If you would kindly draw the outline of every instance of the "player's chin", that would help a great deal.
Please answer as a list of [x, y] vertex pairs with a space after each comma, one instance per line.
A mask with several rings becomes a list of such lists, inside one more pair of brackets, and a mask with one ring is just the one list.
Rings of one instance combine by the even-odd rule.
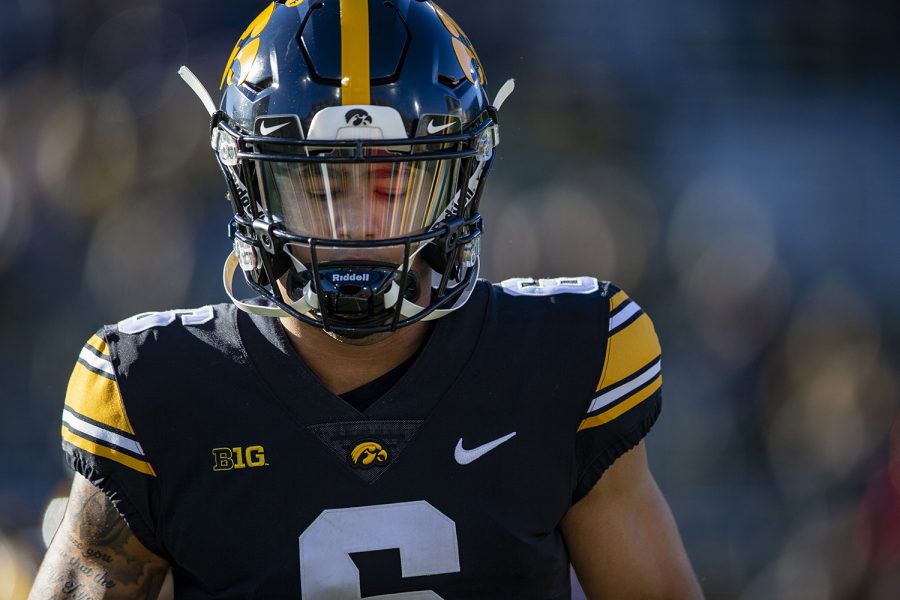
[[347, 334], [342, 334], [326, 330], [325, 333], [337, 341], [350, 345], [363, 347], [377, 344], [387, 339], [396, 333], [396, 331], [373, 333]]

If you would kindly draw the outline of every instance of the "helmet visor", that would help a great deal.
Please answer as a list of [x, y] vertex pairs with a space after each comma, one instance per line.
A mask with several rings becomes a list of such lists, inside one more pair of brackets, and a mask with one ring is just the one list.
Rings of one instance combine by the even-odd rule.
[[283, 222], [289, 232], [299, 235], [332, 240], [380, 240], [397, 238], [426, 231], [445, 217], [453, 197], [458, 174], [460, 159], [443, 159], [395, 162], [330, 163], [259, 161], [263, 196], [273, 217]]

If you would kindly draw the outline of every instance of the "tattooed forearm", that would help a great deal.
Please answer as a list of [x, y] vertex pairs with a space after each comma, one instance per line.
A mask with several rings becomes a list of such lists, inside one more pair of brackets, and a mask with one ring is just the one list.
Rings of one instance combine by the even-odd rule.
[[84, 553], [84, 557], [95, 559], [108, 563], [112, 562], [112, 558], [108, 554], [95, 550], [88, 548]]
[[30, 598], [45, 598], [49, 599], [66, 598], [81, 600], [96, 600], [100, 597], [94, 595], [80, 582], [78, 573], [74, 570], [61, 570], [55, 567], [45, 565], [41, 572], [43, 581], [38, 581], [32, 590]]
[[98, 570], [82, 562], [78, 556], [69, 558], [69, 564], [71, 569], [83, 575], [89, 577], [106, 589], [114, 587], [117, 583], [108, 577], [108, 573], [102, 570]]
[[65, 518], [58, 534], [52, 544], [37, 577], [29, 599], [60, 599], [99, 600], [140, 599], [155, 600], [168, 570], [166, 562], [143, 547], [135, 537], [108, 498], [83, 478], [77, 478], [71, 494]]

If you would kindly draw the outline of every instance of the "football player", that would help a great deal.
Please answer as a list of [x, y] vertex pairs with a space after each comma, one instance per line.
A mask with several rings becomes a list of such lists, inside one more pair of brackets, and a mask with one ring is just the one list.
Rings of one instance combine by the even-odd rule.
[[[570, 598], [570, 562], [590, 598], [694, 598], [701, 595], [669, 510], [649, 471], [643, 439], [660, 413], [661, 351], [651, 320], [624, 291], [591, 277], [507, 280], [496, 286], [479, 280], [480, 198], [499, 141], [498, 110], [512, 86], [489, 98], [484, 67], [462, 29], [431, 0], [282, 0], [272, 3], [247, 27], [226, 63], [219, 109], [187, 70], [183, 74], [211, 112], [211, 144], [227, 185], [233, 247], [224, 271], [231, 304], [139, 315], [100, 329], [83, 347], [68, 386], [62, 424], [63, 448], [76, 474], [65, 517], [38, 574], [32, 598], [155, 598], [169, 569], [178, 599], [243, 598], [361, 599]], [[234, 297], [231, 282], [238, 271], [259, 297], [244, 302]]]

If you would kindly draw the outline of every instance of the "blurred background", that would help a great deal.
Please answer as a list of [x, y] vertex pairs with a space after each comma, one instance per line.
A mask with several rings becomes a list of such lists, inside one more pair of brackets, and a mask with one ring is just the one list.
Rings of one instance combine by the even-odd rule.
[[[442, 1], [477, 46], [494, 93], [508, 76], [517, 78], [517, 91], [502, 109], [502, 144], [484, 202], [486, 277], [592, 275], [618, 282], [653, 316], [663, 344], [666, 366], [665, 409], [648, 442], [652, 468], [675, 513], [691, 558], [709, 599], [900, 598], [900, 442], [898, 362], [900, 358], [900, 5], [894, 0], [802, 2], [798, 0], [498, 2]], [[59, 447], [59, 415], [68, 375], [83, 341], [99, 326], [141, 312], [225, 301], [220, 281], [229, 208], [207, 141], [207, 116], [175, 70], [185, 63], [213, 90], [237, 37], [268, 1], [215, 2], [80, 0], [1, 0], [0, 5], [0, 467], [0, 600], [24, 598], [43, 548], [40, 523], [51, 498], [66, 494], [69, 478]]]

